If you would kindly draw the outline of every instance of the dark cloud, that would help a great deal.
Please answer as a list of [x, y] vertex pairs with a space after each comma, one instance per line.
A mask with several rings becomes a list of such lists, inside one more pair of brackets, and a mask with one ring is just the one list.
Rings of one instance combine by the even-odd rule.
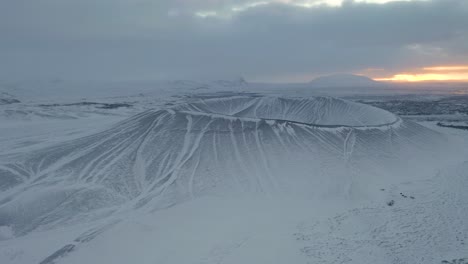
[[[81, 0], [4, 0], [0, 5], [0, 78], [132, 79], [181, 78], [222, 78], [242, 75], [251, 79], [293, 75], [359, 71], [366, 68], [383, 68], [393, 71], [425, 65], [438, 64], [461, 63], [468, 61], [468, 0], [445, 0], [394, 2], [383, 4], [370, 4], [348, 1], [340, 7], [320, 6], [311, 8], [275, 3], [248, 8], [240, 12], [230, 12], [229, 6], [244, 4], [248, 2], [207, 0], [191, 1], [105, 0], [101, 1]], [[218, 10], [220, 15], [203, 18], [194, 15], [199, 10]]]

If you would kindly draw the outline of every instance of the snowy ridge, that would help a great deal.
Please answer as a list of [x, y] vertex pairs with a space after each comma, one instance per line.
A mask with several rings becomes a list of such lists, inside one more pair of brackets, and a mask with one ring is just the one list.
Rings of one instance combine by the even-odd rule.
[[177, 107], [176, 110], [184, 112], [188, 114], [209, 115], [213, 117], [221, 117], [223, 116], [241, 119], [259, 120], [269, 120], [281, 122], [286, 122], [318, 127], [340, 127], [369, 128], [389, 126], [397, 123], [400, 119], [393, 114], [377, 108], [329, 97], [315, 97], [306, 99], [296, 98], [260, 97], [238, 97], [220, 98], [206, 100], [196, 103], [187, 104]]
[[376, 108], [333, 98], [317, 97], [305, 99], [262, 97], [231, 97], [213, 99], [179, 105], [168, 109], [146, 111], [119, 123], [106, 131], [22, 155], [1, 156], [0, 171], [2, 193], [0, 197], [0, 226], [11, 226], [17, 236], [36, 230], [49, 229], [68, 224], [81, 223], [105, 218], [123, 211], [133, 210], [152, 211], [206, 195], [237, 195], [247, 193], [264, 193], [268, 195], [291, 195], [307, 197], [363, 199], [374, 183], [402, 181], [416, 170], [420, 173], [433, 168], [418, 168], [419, 164], [437, 163], [443, 154], [444, 138], [438, 133], [414, 123], [402, 120], [390, 113]]

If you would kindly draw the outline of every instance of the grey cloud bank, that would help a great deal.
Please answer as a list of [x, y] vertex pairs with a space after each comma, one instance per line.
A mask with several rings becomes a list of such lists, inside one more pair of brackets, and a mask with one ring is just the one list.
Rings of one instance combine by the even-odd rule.
[[383, 4], [358, 3], [349, 1], [337, 7], [323, 5], [309, 8], [279, 3], [264, 4], [233, 13], [228, 17], [220, 16], [199, 17], [194, 14], [200, 10], [220, 10], [224, 12], [228, 6], [248, 3], [248, 1], [167, 1], [128, 0], [80, 1], [75, 0], [59, 1], [8, 0], [0, 2], [0, 79], [104, 79], [109, 80], [132, 79], [169, 79], [228, 78], [241, 75], [250, 80], [271, 81], [297, 81], [298, 75], [305, 79], [317, 75], [338, 72], [357, 72], [367, 68], [384, 68], [388, 73], [433, 64], [459, 64], [468, 62], [468, 0], [445, 0], [394, 2]]

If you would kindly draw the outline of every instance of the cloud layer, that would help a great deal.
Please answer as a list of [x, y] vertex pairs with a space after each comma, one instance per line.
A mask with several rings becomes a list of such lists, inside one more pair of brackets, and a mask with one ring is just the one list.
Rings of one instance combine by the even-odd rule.
[[368, 68], [385, 69], [386, 74], [430, 65], [467, 63], [468, 59], [468, 0], [442, 0], [391, 2], [384, 4], [345, 1], [341, 6], [319, 5], [304, 6], [305, 1], [273, 1], [261, 2], [225, 0], [170, 0], [104, 0], [100, 1], [84, 0], [5, 0], [0, 5], [0, 79], [42, 79], [53, 78], [76, 79], [169, 79], [228, 78], [241, 75], [251, 80], [274, 81], [300, 81], [322, 74], [340, 72], [360, 72]]

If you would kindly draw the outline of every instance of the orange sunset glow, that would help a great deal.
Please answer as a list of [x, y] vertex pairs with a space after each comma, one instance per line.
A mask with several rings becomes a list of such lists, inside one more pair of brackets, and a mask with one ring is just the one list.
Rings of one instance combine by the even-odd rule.
[[435, 81], [468, 81], [468, 65], [455, 65], [451, 66], [434, 66], [417, 69], [413, 72], [407, 72], [396, 74], [390, 77], [373, 78], [375, 79], [373, 80], [380, 81], [410, 82]]
[[423, 68], [424, 70], [433, 71], [468, 71], [468, 66], [437, 66], [435, 67], [427, 67]]

